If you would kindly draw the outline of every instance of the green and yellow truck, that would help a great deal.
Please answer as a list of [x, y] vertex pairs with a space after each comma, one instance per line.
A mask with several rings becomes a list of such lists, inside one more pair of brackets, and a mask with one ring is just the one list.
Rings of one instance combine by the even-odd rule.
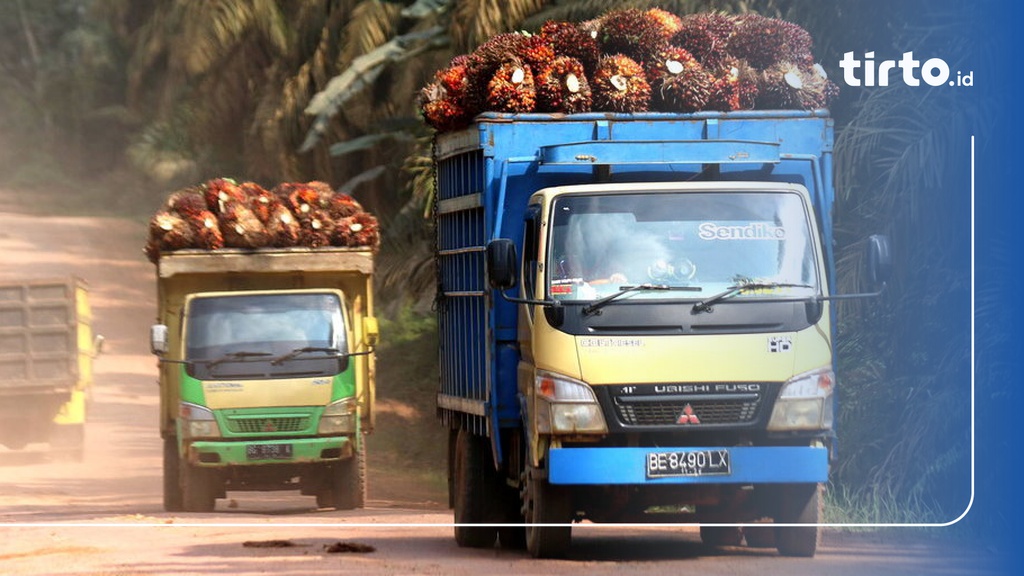
[[0, 443], [11, 449], [23, 449], [27, 444], [48, 442], [52, 453], [79, 460], [83, 458], [85, 425], [93, 378], [93, 361], [101, 346], [102, 338], [94, 335], [86, 282], [74, 277], [0, 282]]
[[302, 494], [315, 496], [318, 506], [345, 509], [362, 508], [366, 497], [366, 449], [364, 435], [372, 431], [374, 419], [374, 346], [379, 334], [373, 311], [373, 251], [369, 248], [304, 248], [228, 249], [210, 251], [191, 249], [162, 254], [156, 264], [158, 317], [151, 331], [151, 350], [160, 357], [160, 430], [163, 441], [164, 508], [169, 511], [211, 511], [227, 491], [300, 490]]

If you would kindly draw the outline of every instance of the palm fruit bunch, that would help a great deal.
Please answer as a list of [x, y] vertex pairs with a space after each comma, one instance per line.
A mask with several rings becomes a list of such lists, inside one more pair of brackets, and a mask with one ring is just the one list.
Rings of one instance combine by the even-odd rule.
[[620, 54], [603, 57], [600, 61], [592, 83], [593, 97], [593, 106], [595, 110], [629, 113], [648, 111], [651, 97], [651, 89], [642, 66], [631, 58]]
[[447, 67], [435, 73], [435, 80], [421, 90], [419, 98], [424, 117], [429, 125], [442, 132], [467, 127], [473, 116], [466, 101], [468, 84], [467, 75], [468, 56], [463, 55], [452, 59]]
[[530, 112], [535, 109], [537, 102], [537, 97], [533, 75], [530, 66], [515, 57], [509, 57], [498, 66], [487, 86], [486, 109], [501, 112]]
[[592, 34], [579, 25], [569, 22], [552, 20], [544, 23], [541, 29], [541, 35], [552, 48], [557, 57], [568, 57], [576, 59], [583, 67], [584, 72], [588, 77], [596, 70], [601, 54], [596, 38], [596, 33]]
[[144, 253], [155, 264], [162, 253], [185, 249], [214, 250], [225, 248], [245, 249], [331, 246], [380, 248], [380, 233], [378, 221], [349, 195], [336, 192], [324, 182], [283, 183], [268, 191], [254, 182], [238, 183], [230, 179], [219, 178], [210, 180], [199, 186], [172, 193], [150, 221]]
[[716, 70], [709, 70], [714, 78], [706, 108], [710, 110], [731, 111], [749, 109], [754, 109], [759, 90], [758, 85], [761, 78], [756, 71], [744, 62], [731, 57], [725, 59]]
[[620, 54], [626, 56], [643, 65], [656, 56], [658, 52], [665, 48], [673, 34], [672, 28], [665, 23], [665, 18], [659, 15], [664, 11], [652, 12], [635, 9], [624, 9], [610, 12], [600, 19], [597, 37], [602, 53], [609, 55]]
[[801, 66], [809, 66], [813, 64], [812, 48], [812, 38], [808, 32], [796, 24], [779, 19], [766, 17], [755, 14], [744, 14], [736, 18], [735, 29], [728, 41], [728, 52], [735, 57], [745, 60], [756, 68], [765, 69], [777, 63], [785, 61]]
[[536, 80], [537, 104], [538, 111], [565, 113], [570, 114], [586, 112], [590, 110], [592, 105], [592, 92], [587, 80], [583, 64], [575, 58], [567, 56], [559, 56], [542, 71]]
[[828, 79], [824, 70], [820, 65], [802, 66], [789, 62], [780, 62], [761, 72], [759, 89], [756, 106], [760, 108], [811, 109], [824, 107], [838, 92], [838, 87]]
[[440, 133], [464, 128], [481, 112], [529, 113], [534, 112], [575, 114], [589, 111], [614, 113], [724, 111], [773, 108], [813, 109], [827, 106], [838, 94], [838, 85], [829, 81], [822, 67], [813, 62], [811, 34], [794, 23], [755, 14], [732, 15], [716, 12], [680, 16], [659, 8], [614, 10], [587, 22], [547, 21], [537, 34], [514, 32], [495, 35], [469, 54], [456, 57], [420, 91], [420, 108], [426, 122]]
[[471, 54], [467, 57], [466, 66], [467, 86], [465, 96], [467, 109], [473, 116], [487, 109], [488, 87], [497, 70], [507, 59], [514, 58], [523, 51], [527, 36], [520, 33], [503, 33], [495, 36], [481, 45]]
[[655, 107], [665, 111], [692, 112], [704, 109], [710, 98], [715, 79], [689, 52], [684, 49], [672, 46], [667, 46], [658, 52], [648, 63], [646, 71]]
[[736, 21], [735, 17], [720, 13], [699, 13], [687, 15], [681, 18], [679, 31], [674, 34], [671, 41], [673, 45], [680, 47], [688, 51], [704, 66], [709, 69], [717, 69], [724, 63], [721, 61], [729, 57], [729, 41], [736, 29]]

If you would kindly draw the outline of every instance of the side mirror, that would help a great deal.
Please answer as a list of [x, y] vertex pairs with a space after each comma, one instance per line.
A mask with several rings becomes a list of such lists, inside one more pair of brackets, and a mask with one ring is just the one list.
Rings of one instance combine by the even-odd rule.
[[105, 346], [105, 337], [101, 335], [95, 335], [93, 340], [92, 357], [95, 358], [99, 356], [104, 350]]
[[377, 319], [371, 316], [363, 317], [363, 337], [364, 341], [368, 347], [375, 347], [379, 340], [379, 328]]
[[493, 289], [506, 290], [516, 285], [516, 273], [518, 265], [518, 259], [514, 243], [510, 239], [500, 238], [488, 243], [486, 250], [486, 257], [487, 273], [490, 285]]
[[155, 355], [162, 356], [168, 352], [168, 328], [166, 325], [159, 324], [151, 326], [150, 335], [151, 353]]
[[888, 280], [891, 274], [892, 268], [892, 260], [889, 241], [888, 237], [884, 235], [873, 235], [868, 238], [866, 250], [866, 270], [868, 278], [871, 283], [872, 287], [878, 287], [884, 285]]

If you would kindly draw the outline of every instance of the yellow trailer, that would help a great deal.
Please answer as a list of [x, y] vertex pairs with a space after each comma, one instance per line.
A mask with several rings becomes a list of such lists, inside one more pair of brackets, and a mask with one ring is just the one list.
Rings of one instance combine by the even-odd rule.
[[82, 458], [87, 407], [93, 380], [92, 364], [103, 338], [93, 336], [87, 284], [79, 278], [68, 278], [1, 282], [0, 287], [0, 443], [11, 449], [21, 449], [30, 443], [49, 442], [52, 452], [78, 460]]

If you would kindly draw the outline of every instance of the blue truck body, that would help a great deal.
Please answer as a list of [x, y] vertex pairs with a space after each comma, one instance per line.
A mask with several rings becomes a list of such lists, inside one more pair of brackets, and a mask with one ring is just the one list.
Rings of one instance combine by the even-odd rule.
[[[439, 417], [450, 430], [471, 434], [490, 447], [489, 454], [496, 471], [510, 467], [516, 458], [507, 439], [510, 434], [531, 434], [520, 371], [521, 307], [490, 287], [486, 258], [488, 242], [506, 237], [523, 253], [524, 221], [531, 195], [544, 188], [591, 184], [687, 182], [699, 180], [798, 184], [809, 192], [824, 263], [826, 288], [834, 286], [832, 207], [833, 121], [825, 110], [808, 111], [749, 111], [731, 112], [549, 115], [484, 113], [466, 130], [438, 135], [435, 144], [436, 191], [435, 210], [440, 356]], [[551, 446], [546, 458], [546, 481], [553, 485], [668, 485], [790, 483], [813, 484], [826, 482], [834, 437], [830, 430], [824, 442], [798, 445], [732, 446], [730, 476], [644, 477], [643, 462], [656, 448], [649, 446]]]

